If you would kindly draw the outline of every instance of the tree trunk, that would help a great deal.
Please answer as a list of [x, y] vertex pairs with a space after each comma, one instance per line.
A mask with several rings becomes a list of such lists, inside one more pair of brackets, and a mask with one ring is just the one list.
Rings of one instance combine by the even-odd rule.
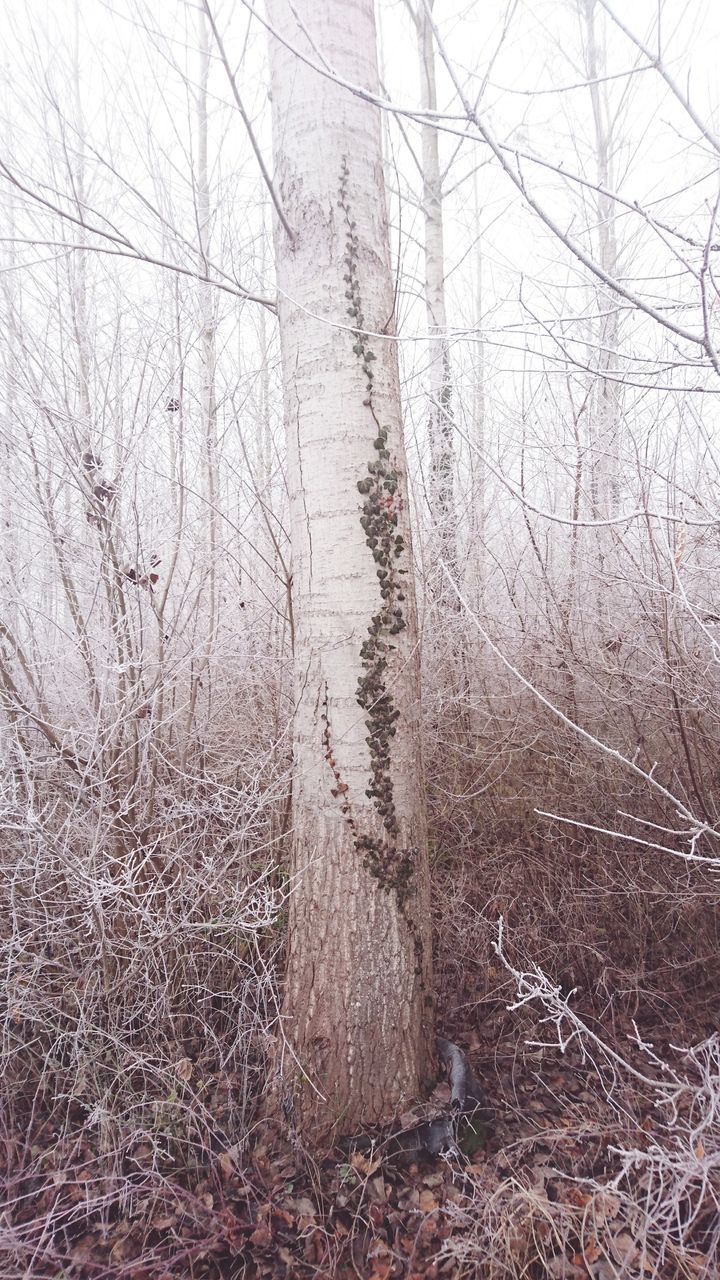
[[[270, 36], [275, 167], [279, 197], [293, 232], [292, 241], [276, 219], [275, 236], [293, 546], [293, 599], [296, 616], [292, 887], [283, 1028], [290, 1045], [284, 1102], [292, 1106], [294, 1125], [313, 1141], [386, 1120], [423, 1087], [433, 1054], [428, 865], [420, 735], [418, 642], [397, 358], [379, 113], [373, 106], [313, 70]], [[269, 23], [291, 45], [348, 81], [378, 91], [373, 0], [268, 0]]]
[[[595, 364], [598, 371], [590, 414], [592, 436], [591, 463], [592, 514], [596, 518], [614, 517], [619, 510], [620, 468], [621, 390], [618, 380], [619, 314], [618, 301], [610, 290], [597, 288], [598, 318], [593, 328], [589, 362]], [[613, 279], [619, 276], [619, 263], [615, 203], [607, 192], [614, 187], [613, 159], [616, 148], [613, 117], [608, 99], [607, 84], [602, 81], [607, 72], [605, 47], [596, 25], [596, 0], [581, 0], [585, 65], [592, 108], [598, 192], [596, 202], [597, 232], [597, 262]]]
[[[423, 123], [422, 128], [423, 208], [425, 234], [425, 297], [429, 342], [429, 438], [431, 462], [431, 481], [430, 492], [431, 514], [436, 527], [438, 550], [452, 570], [456, 572], [457, 540], [455, 525], [452, 381], [446, 312], [444, 239], [441, 177], [440, 173], [438, 131], [433, 124]], [[415, 21], [417, 26], [421, 98], [421, 107], [429, 112], [437, 110], [434, 46], [430, 13], [434, 0], [419, 0]], [[440, 576], [442, 594], [448, 590], [445, 575]]]
[[[204, 459], [204, 486], [205, 520], [203, 568], [203, 594], [206, 601], [207, 617], [205, 637], [193, 671], [187, 716], [182, 766], [184, 772], [187, 752], [195, 747], [195, 727], [201, 688], [206, 687], [205, 715], [209, 718], [212, 710], [212, 688], [209, 668], [219, 626], [218, 615], [219, 597], [217, 581], [218, 514], [219, 492], [216, 386], [216, 364], [217, 298], [213, 286], [200, 279], [198, 291], [200, 325], [199, 346], [200, 418]], [[210, 72], [210, 43], [206, 14], [199, 10], [197, 18], [199, 64], [196, 103], [197, 169], [195, 181], [198, 234], [198, 266], [203, 275], [208, 275], [211, 233], [210, 178], [208, 160], [208, 84]]]

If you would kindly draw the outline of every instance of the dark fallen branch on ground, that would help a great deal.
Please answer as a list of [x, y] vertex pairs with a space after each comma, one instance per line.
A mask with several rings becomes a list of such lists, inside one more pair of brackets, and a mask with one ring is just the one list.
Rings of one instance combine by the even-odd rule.
[[[488, 1110], [487, 1099], [484, 1090], [475, 1076], [466, 1055], [460, 1047], [442, 1037], [437, 1037], [438, 1054], [447, 1076], [451, 1091], [450, 1098], [450, 1106], [455, 1111], [466, 1112], [480, 1108]], [[490, 1114], [485, 1122], [490, 1123], [494, 1117]]]
[[460, 1047], [442, 1037], [438, 1037], [437, 1045], [440, 1062], [450, 1087], [450, 1100], [435, 1115], [396, 1131], [378, 1142], [366, 1135], [360, 1135], [350, 1140], [350, 1149], [364, 1151], [373, 1148], [379, 1153], [391, 1155], [402, 1154], [409, 1157], [425, 1154], [435, 1156], [444, 1151], [453, 1152], [464, 1151], [469, 1154], [483, 1145], [489, 1129], [494, 1121], [494, 1111], [489, 1105], [484, 1089], [473, 1072], [466, 1055]]

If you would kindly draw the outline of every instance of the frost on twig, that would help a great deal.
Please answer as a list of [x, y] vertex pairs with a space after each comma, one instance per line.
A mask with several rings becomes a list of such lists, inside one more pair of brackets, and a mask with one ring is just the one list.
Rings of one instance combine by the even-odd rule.
[[637, 1122], [637, 1141], [607, 1147], [616, 1171], [606, 1181], [588, 1180], [593, 1193], [620, 1192], [624, 1215], [633, 1226], [644, 1275], [659, 1275], [667, 1257], [688, 1256], [700, 1233], [707, 1268], [702, 1274], [716, 1274], [720, 1243], [720, 1037], [717, 1033], [691, 1048], [670, 1046], [677, 1057], [677, 1066], [665, 1061], [634, 1025], [635, 1035], [629, 1042], [642, 1054], [642, 1067], [595, 1032], [571, 1006], [573, 992], [566, 994], [534, 962], [523, 970], [512, 965], [505, 952], [504, 922], [500, 917], [494, 951], [516, 985], [516, 999], [507, 1007], [514, 1011], [534, 1002], [542, 1011], [541, 1023], [554, 1029], [554, 1038], [532, 1044], [565, 1052], [572, 1042], [598, 1074], [608, 1103], [628, 1115], [623, 1084], [642, 1085], [642, 1093], [651, 1099], [654, 1118], [651, 1130]]

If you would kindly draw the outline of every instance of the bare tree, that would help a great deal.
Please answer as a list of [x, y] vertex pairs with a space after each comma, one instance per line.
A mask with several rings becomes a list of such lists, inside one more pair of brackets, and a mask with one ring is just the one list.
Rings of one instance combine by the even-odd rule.
[[[615, 516], [619, 508], [620, 467], [621, 391], [617, 376], [620, 308], [611, 290], [599, 287], [597, 291], [597, 318], [591, 332], [592, 348], [596, 355], [597, 367], [587, 419], [592, 423], [590, 489], [594, 517]], [[610, 193], [615, 187], [615, 166], [617, 143], [617, 118], [620, 108], [613, 109], [608, 92], [605, 48], [598, 22], [597, 0], [578, 0], [586, 75], [592, 111], [594, 149], [596, 167], [594, 199], [597, 231], [597, 261], [607, 277], [616, 278], [619, 271], [617, 211]]]
[[415, 7], [408, 5], [416, 28], [420, 81], [420, 106], [428, 115], [421, 126], [422, 156], [422, 206], [424, 225], [424, 286], [428, 339], [428, 430], [431, 462], [430, 495], [431, 516], [437, 531], [439, 551], [446, 563], [455, 565], [457, 553], [456, 521], [457, 515], [454, 498], [455, 453], [453, 435], [453, 391], [445, 287], [445, 260], [443, 214], [443, 194], [438, 132], [431, 118], [438, 108], [436, 83], [435, 52], [430, 21], [434, 0], [426, 6], [422, 1]]

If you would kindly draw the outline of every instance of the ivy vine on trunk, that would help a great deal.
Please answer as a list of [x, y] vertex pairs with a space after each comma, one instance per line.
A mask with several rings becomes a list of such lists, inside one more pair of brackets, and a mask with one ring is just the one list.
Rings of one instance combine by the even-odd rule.
[[375, 563], [381, 601], [380, 607], [372, 617], [360, 653], [363, 670], [357, 686], [357, 702], [366, 713], [367, 743], [370, 754], [371, 784], [366, 793], [373, 801], [384, 826], [385, 840], [355, 832], [355, 842], [364, 859], [364, 864], [385, 890], [395, 890], [401, 903], [409, 890], [417, 851], [412, 848], [398, 849], [397, 841], [400, 831], [394, 798], [391, 768], [391, 744], [400, 714], [387, 681], [389, 655], [396, 649], [392, 639], [406, 628], [402, 576], [409, 572], [400, 562], [406, 549], [404, 539], [398, 531], [398, 476], [388, 446], [388, 431], [376, 415], [373, 396], [375, 354], [368, 344], [357, 268], [359, 242], [348, 199], [349, 169], [346, 156], [342, 158], [338, 203], [345, 216], [348, 229], [344, 256], [347, 311], [353, 326], [353, 351], [361, 362], [366, 391], [365, 404], [372, 416], [377, 434], [373, 442], [375, 456], [367, 462], [367, 472], [356, 484], [364, 500], [360, 522]]

